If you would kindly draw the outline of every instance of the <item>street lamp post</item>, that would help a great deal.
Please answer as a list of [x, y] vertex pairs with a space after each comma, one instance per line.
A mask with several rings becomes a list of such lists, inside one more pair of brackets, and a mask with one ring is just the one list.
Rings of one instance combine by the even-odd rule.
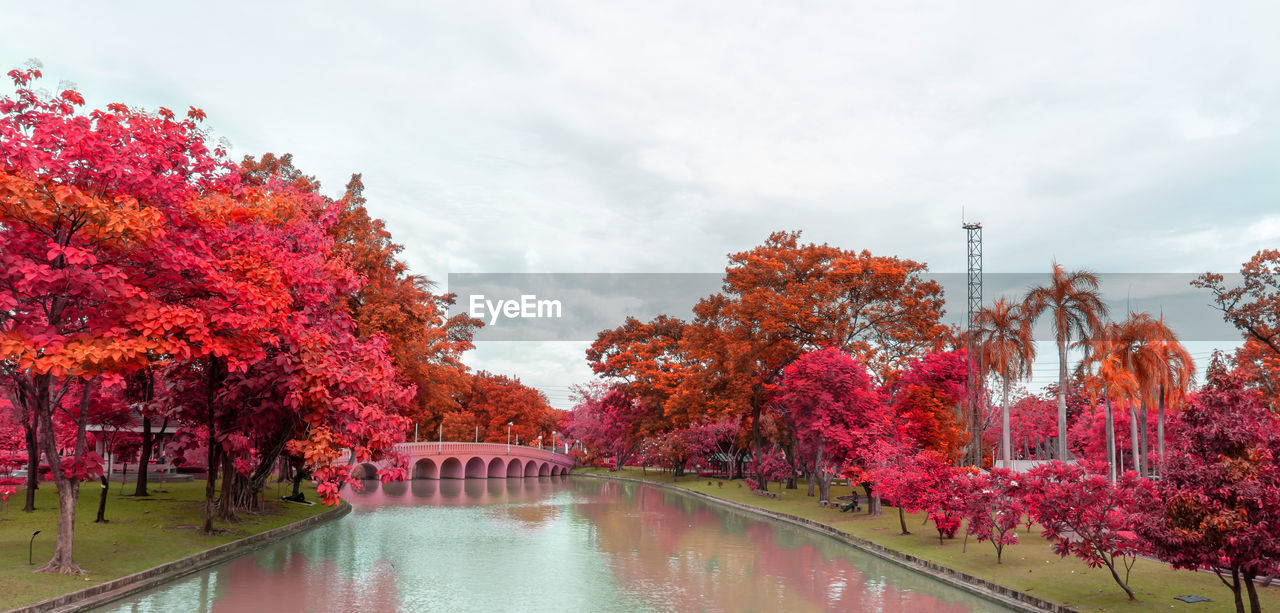
[[511, 427], [513, 426], [513, 422], [508, 422], [507, 427], [508, 425], [507, 438], [507, 455], [510, 455], [511, 437]]
[[558, 431], [553, 431], [553, 442], [552, 449], [553, 453], [554, 453], [557, 447], [557, 439]]
[[33, 565], [33, 545], [34, 539], [37, 535], [41, 533], [41, 530], [37, 530], [33, 532], [33, 533], [29, 542], [29, 565]]

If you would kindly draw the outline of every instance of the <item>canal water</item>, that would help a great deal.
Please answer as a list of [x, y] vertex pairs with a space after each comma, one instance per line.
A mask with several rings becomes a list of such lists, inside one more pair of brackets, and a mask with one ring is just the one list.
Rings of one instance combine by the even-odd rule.
[[256, 611], [275, 613], [345, 611], [537, 612], [760, 611], [873, 611], [936, 613], [1006, 610], [995, 604], [868, 555], [810, 531], [710, 504], [689, 496], [639, 484], [570, 477], [516, 479], [415, 481], [382, 485], [367, 481], [363, 492], [346, 495], [355, 509], [347, 517], [97, 611], [212, 613]]

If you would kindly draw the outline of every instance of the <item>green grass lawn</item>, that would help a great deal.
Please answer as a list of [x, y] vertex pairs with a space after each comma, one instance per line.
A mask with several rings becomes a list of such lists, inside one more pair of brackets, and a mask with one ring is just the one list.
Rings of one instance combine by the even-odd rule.
[[[670, 484], [736, 502], [819, 521], [850, 534], [1054, 602], [1085, 611], [1194, 611], [1198, 612], [1235, 611], [1231, 593], [1213, 574], [1174, 570], [1162, 563], [1141, 559], [1135, 564], [1129, 581], [1139, 600], [1131, 603], [1105, 568], [1092, 569], [1076, 558], [1059, 558], [1039, 534], [1038, 526], [1028, 535], [1024, 527], [1019, 530], [1020, 543], [1005, 547], [1002, 564], [997, 564], [993, 546], [970, 539], [965, 548], [962, 528], [957, 538], [940, 545], [932, 524], [924, 525], [923, 514], [907, 516], [907, 525], [912, 534], [901, 536], [897, 509], [885, 507], [883, 516], [873, 517], [861, 514], [840, 513], [837, 508], [823, 508], [807, 495], [807, 488], [802, 481], [798, 490], [785, 490], [778, 500], [756, 495], [738, 481], [709, 480], [687, 475], [673, 483], [671, 474], [630, 468], [616, 473], [603, 469], [577, 469], [577, 473], [623, 476]], [[1280, 587], [1258, 588], [1263, 610], [1280, 612]], [[1214, 602], [1189, 604], [1173, 599], [1176, 595], [1194, 594], [1210, 598]], [[848, 486], [833, 486], [832, 497], [851, 494]], [[779, 492], [778, 483], [772, 483], [769, 490]]]
[[[139, 498], [121, 495], [120, 483], [112, 483], [105, 515], [109, 523], [94, 523], [101, 489], [95, 482], [82, 485], [77, 512], [75, 547], [75, 560], [88, 574], [80, 577], [35, 573], [31, 572], [51, 556], [55, 539], [57, 498], [53, 483], [43, 484], [37, 492], [35, 513], [21, 512], [24, 490], [20, 487], [0, 514], [0, 610], [6, 610], [148, 569], [249, 535], [285, 525], [332, 508], [318, 503], [312, 506], [279, 502], [274, 482], [266, 487], [267, 510], [260, 514], [243, 514], [239, 523], [218, 526], [226, 530], [211, 537], [201, 534], [205, 482], [151, 484], [151, 496]], [[34, 540], [34, 566], [28, 566], [28, 541], [35, 530], [42, 531]], [[305, 489], [309, 500], [317, 500], [313, 485]], [[128, 484], [123, 491], [131, 493], [134, 485]]]

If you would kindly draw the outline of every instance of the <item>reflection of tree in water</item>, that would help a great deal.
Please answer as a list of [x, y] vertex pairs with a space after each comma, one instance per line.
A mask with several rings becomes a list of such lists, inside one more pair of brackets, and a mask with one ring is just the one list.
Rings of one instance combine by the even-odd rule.
[[274, 613], [338, 611], [396, 611], [401, 609], [397, 584], [397, 574], [393, 565], [384, 559], [375, 562], [357, 576], [348, 576], [334, 559], [310, 560], [306, 555], [286, 555], [239, 558], [213, 573], [206, 573], [189, 589], [156, 593], [146, 600], [147, 610], [186, 611], [193, 613], [226, 613], [263, 610], [266, 605]]
[[595, 502], [574, 507], [594, 523], [597, 548], [608, 556], [620, 583], [639, 594], [655, 597], [666, 607], [680, 610], [779, 611], [864, 610], [916, 612], [968, 612], [969, 607], [934, 595], [939, 586], [931, 580], [876, 559], [859, 557], [857, 564], [840, 550], [846, 546], [793, 528], [753, 519], [743, 514], [719, 510], [689, 497], [648, 487], [618, 488], [606, 483]]
[[558, 507], [553, 504], [529, 503], [531, 504], [522, 504], [504, 505], [495, 512], [502, 518], [516, 522], [524, 529], [539, 529], [549, 527], [558, 515]]

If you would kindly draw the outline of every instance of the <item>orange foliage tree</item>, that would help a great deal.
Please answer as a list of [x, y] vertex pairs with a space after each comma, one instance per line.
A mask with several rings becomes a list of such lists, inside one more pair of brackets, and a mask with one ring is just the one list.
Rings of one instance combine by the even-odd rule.
[[481, 371], [468, 377], [468, 384], [460, 399], [462, 410], [446, 413], [443, 422], [447, 431], [459, 437], [453, 440], [471, 440], [477, 435], [475, 430], [461, 430], [467, 427], [478, 428], [478, 439], [483, 442], [506, 443], [509, 430], [512, 444], [517, 441], [524, 445], [536, 445], [541, 441], [544, 446], [551, 446], [554, 433], [560, 432], [563, 412], [552, 408], [541, 391], [525, 385], [517, 378]]
[[776, 232], [763, 245], [730, 256], [722, 291], [700, 301], [695, 307], [695, 318], [682, 337], [681, 351], [692, 367], [676, 393], [704, 399], [713, 396], [728, 409], [747, 416], [753, 432], [753, 449], [760, 449], [762, 441], [761, 421], [784, 369], [801, 355], [816, 348], [833, 347], [854, 355], [882, 380], [951, 333], [940, 321], [943, 311], [942, 287], [922, 277], [927, 266], [913, 261], [844, 250], [824, 244], [799, 244], [799, 232]]

